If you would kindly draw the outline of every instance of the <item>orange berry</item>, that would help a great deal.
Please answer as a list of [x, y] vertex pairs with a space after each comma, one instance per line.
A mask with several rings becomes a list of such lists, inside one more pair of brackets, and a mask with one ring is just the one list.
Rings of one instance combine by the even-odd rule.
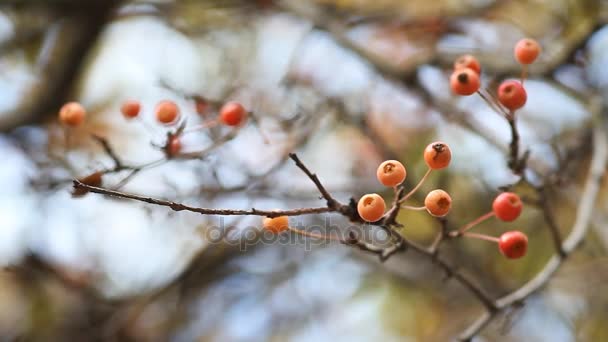
[[138, 116], [140, 112], [141, 106], [140, 102], [135, 100], [128, 100], [123, 103], [121, 107], [121, 111], [124, 117], [128, 119], [130, 119], [134, 118]]
[[425, 161], [429, 168], [436, 170], [442, 169], [448, 166], [451, 160], [451, 151], [448, 145], [443, 142], [438, 141], [430, 144], [425, 148], [423, 155]]
[[503, 255], [511, 259], [516, 259], [525, 256], [526, 252], [527, 252], [528, 240], [527, 236], [523, 233], [519, 231], [510, 231], [502, 234], [499, 239], [499, 249]]
[[179, 108], [175, 102], [168, 100], [163, 100], [157, 104], [155, 109], [156, 117], [159, 122], [163, 124], [169, 125], [174, 123], [178, 120], [180, 112]]
[[273, 233], [277, 234], [282, 232], [288, 229], [289, 227], [289, 221], [287, 216], [279, 216], [273, 218], [265, 217], [263, 220], [263, 228]]
[[379, 195], [374, 193], [372, 194], [367, 194], [362, 197], [361, 198], [358, 203], [357, 208], [359, 214], [362, 219], [368, 222], [375, 222], [379, 220], [383, 217], [386, 206], [384, 199]]
[[470, 68], [463, 68], [459, 69], [456, 69], [452, 74], [450, 78], [450, 86], [453, 93], [460, 95], [466, 96], [471, 95], [478, 91], [480, 87], [480, 81], [479, 74]]
[[447, 215], [450, 211], [452, 202], [451, 198], [448, 193], [441, 189], [437, 189], [428, 193], [425, 199], [424, 203], [427, 210], [431, 215], [438, 217], [442, 217]]
[[454, 63], [454, 69], [457, 70], [466, 68], [470, 68], [478, 74], [482, 73], [481, 72], [481, 66], [479, 62], [474, 56], [467, 54], [466, 55], [460, 56]]
[[387, 160], [380, 164], [377, 170], [377, 178], [383, 185], [388, 187], [392, 187], [396, 186], [400, 184], [405, 180], [406, 176], [406, 170], [402, 163], [398, 161], [394, 160]]
[[498, 89], [498, 99], [500, 103], [508, 109], [512, 111], [519, 109], [524, 106], [527, 100], [527, 94], [524, 88], [520, 82], [512, 80], [502, 82]]
[[62, 106], [59, 112], [59, 118], [60, 122], [68, 126], [74, 127], [80, 125], [84, 122], [86, 115], [86, 111], [83, 106], [79, 103], [75, 102], [68, 102]]
[[523, 207], [523, 203], [518, 195], [514, 193], [510, 192], [503, 192], [497, 196], [493, 202], [492, 208], [494, 213], [497, 218], [503, 221], [509, 222], [513, 221], [518, 218], [522, 211]]
[[541, 51], [541, 48], [539, 44], [536, 40], [528, 38], [524, 38], [517, 42], [514, 49], [514, 55], [516, 60], [521, 64], [530, 64], [534, 62], [537, 58]]
[[219, 120], [224, 124], [230, 126], [237, 126], [241, 124], [245, 120], [247, 116], [247, 112], [243, 106], [240, 103], [232, 101], [233, 102], [228, 102], [224, 104], [220, 110], [220, 115]]

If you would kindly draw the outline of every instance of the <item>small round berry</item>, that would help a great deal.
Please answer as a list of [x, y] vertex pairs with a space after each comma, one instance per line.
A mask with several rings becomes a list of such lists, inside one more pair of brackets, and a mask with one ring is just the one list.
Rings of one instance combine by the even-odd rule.
[[481, 72], [481, 66], [479, 62], [474, 56], [467, 54], [466, 55], [460, 56], [454, 63], [454, 70], [458, 70], [466, 68], [470, 68], [478, 74], [482, 73]]
[[157, 104], [155, 109], [156, 117], [159, 122], [163, 124], [169, 125], [174, 123], [178, 120], [180, 112], [179, 108], [175, 102], [168, 100], [163, 100]]
[[220, 116], [219, 121], [228, 126], [237, 126], [241, 124], [245, 120], [247, 116], [247, 112], [243, 106], [240, 103], [232, 101], [233, 102], [228, 102], [224, 104], [220, 110]]
[[59, 118], [60, 122], [68, 126], [74, 127], [80, 125], [84, 122], [86, 115], [86, 111], [83, 106], [79, 103], [75, 102], [68, 102], [62, 106], [59, 112]]
[[541, 48], [539, 44], [536, 40], [528, 38], [524, 38], [517, 42], [514, 49], [514, 55], [516, 60], [521, 64], [530, 64], [534, 62], [537, 58], [541, 51]]
[[519, 231], [510, 231], [502, 234], [499, 239], [499, 249], [501, 253], [510, 259], [515, 259], [523, 257], [527, 253], [528, 240], [527, 236], [523, 233]]
[[377, 178], [383, 185], [388, 187], [392, 187], [396, 186], [400, 184], [405, 180], [406, 176], [406, 170], [404, 166], [401, 162], [394, 160], [387, 160], [380, 164], [377, 170]]
[[282, 232], [288, 229], [289, 227], [289, 221], [287, 216], [279, 216], [273, 218], [265, 217], [263, 220], [263, 228], [273, 233], [277, 234]]
[[379, 195], [374, 193], [372, 194], [367, 194], [362, 197], [361, 198], [358, 203], [357, 208], [359, 214], [362, 219], [368, 222], [375, 222], [381, 219], [384, 214], [386, 207], [385, 200]]
[[182, 146], [180, 139], [176, 136], [170, 136], [165, 147], [165, 151], [168, 156], [170, 157], [174, 157], [180, 154]]
[[453, 93], [460, 95], [466, 96], [471, 95], [478, 91], [480, 87], [480, 81], [479, 74], [470, 68], [461, 68], [463, 69], [458, 69], [453, 72], [450, 78], [450, 86]]
[[523, 204], [520, 198], [517, 194], [510, 192], [504, 192], [497, 196], [493, 202], [492, 208], [494, 213], [497, 218], [503, 221], [509, 222], [513, 221], [518, 218], [523, 208]]
[[520, 82], [513, 80], [509, 80], [501, 83], [498, 89], [498, 99], [501, 104], [508, 109], [512, 111], [519, 109], [524, 106], [527, 100], [527, 94], [524, 88]]
[[423, 154], [425, 162], [430, 169], [437, 170], [445, 168], [448, 166], [451, 160], [451, 151], [448, 145], [443, 142], [438, 141], [430, 144], [426, 147]]
[[122, 104], [121, 108], [121, 112], [125, 118], [130, 119], [137, 117], [139, 114], [141, 109], [141, 105], [139, 101], [133, 100], [127, 100]]
[[438, 217], [442, 217], [447, 215], [451, 209], [451, 205], [452, 201], [450, 195], [445, 191], [440, 189], [436, 189], [428, 193], [425, 199], [424, 203], [427, 210], [431, 215]]

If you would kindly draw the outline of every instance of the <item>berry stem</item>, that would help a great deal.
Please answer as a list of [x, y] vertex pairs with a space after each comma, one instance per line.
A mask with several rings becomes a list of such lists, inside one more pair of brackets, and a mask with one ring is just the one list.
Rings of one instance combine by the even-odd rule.
[[420, 206], [420, 207], [405, 205], [401, 205], [400, 208], [405, 209], [417, 211], [421, 211], [426, 210], [426, 207], [424, 206]]
[[493, 211], [491, 211], [487, 213], [482, 215], [476, 219], [470, 222], [459, 229], [458, 230], [456, 235], [462, 235], [469, 230], [480, 223], [494, 216], [495, 215]]
[[521, 80], [521, 84], [523, 87], [525, 81], [527, 77], [527, 70], [528, 66], [525, 64], [522, 65]]
[[486, 90], [489, 95], [491, 99], [487, 96], [482, 93], [481, 90], [478, 90], [477, 93], [490, 107], [491, 109], [507, 118], [508, 118], [508, 113], [503, 110], [503, 109], [497, 100], [492, 94], [492, 93]]
[[432, 170], [433, 169], [429, 168], [428, 169], [424, 175], [420, 180], [416, 186], [401, 199], [400, 199], [398, 203], [400, 204], [404, 202], [412, 196], [422, 185], [426, 180], [430, 174]]
[[297, 234], [304, 236], [315, 238], [328, 240], [340, 242], [344, 242], [345, 241], [337, 237], [329, 235], [320, 234], [309, 232], [295, 228], [291, 227], [288, 227], [287, 229]]
[[489, 236], [489, 235], [474, 233], [466, 232], [462, 234], [465, 237], [467, 237], [479, 239], [492, 242], [499, 243], [500, 239], [495, 237]]
[[63, 127], [64, 133], [65, 151], [66, 152], [70, 151], [71, 149], [71, 136], [69, 128]]

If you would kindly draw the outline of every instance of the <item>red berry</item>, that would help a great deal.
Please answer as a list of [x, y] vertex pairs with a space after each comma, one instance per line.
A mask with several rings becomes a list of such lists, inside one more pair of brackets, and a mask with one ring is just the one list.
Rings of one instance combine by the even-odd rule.
[[275, 234], [280, 233], [288, 229], [289, 227], [289, 221], [287, 216], [280, 216], [273, 218], [265, 217], [263, 220], [263, 228]]
[[525, 256], [526, 252], [527, 252], [528, 240], [527, 236], [523, 233], [519, 231], [510, 231], [502, 234], [499, 239], [499, 249], [503, 255], [510, 259], [516, 259]]
[[175, 102], [169, 100], [165, 100], [158, 103], [155, 109], [156, 117], [159, 122], [168, 125], [175, 123], [178, 119], [180, 113], [179, 108]]
[[518, 218], [523, 208], [523, 204], [520, 198], [517, 194], [510, 192], [504, 192], [497, 196], [493, 202], [492, 208], [494, 213], [496, 217], [503, 221], [510, 222]]
[[400, 184], [405, 180], [406, 176], [406, 170], [402, 163], [398, 161], [394, 160], [388, 160], [379, 165], [377, 172], [377, 178], [383, 185], [388, 187], [392, 187], [396, 186]]
[[230, 126], [237, 126], [241, 124], [245, 120], [247, 116], [247, 112], [241, 104], [237, 102], [226, 102], [220, 110], [220, 116], [219, 120], [224, 124]]
[[461, 68], [463, 69], [458, 69], [453, 72], [450, 78], [450, 86], [453, 93], [460, 95], [466, 96], [471, 95], [478, 91], [480, 87], [480, 81], [479, 74], [470, 68]]
[[83, 106], [79, 103], [75, 102], [71, 102], [64, 104], [61, 108], [59, 112], [59, 118], [60, 122], [68, 126], [74, 127], [80, 125], [84, 122], [86, 115], [86, 111]]
[[377, 194], [366, 194], [359, 200], [357, 208], [359, 214], [362, 219], [368, 222], [375, 222], [381, 219], [384, 214], [386, 207], [385, 201], [382, 197]]
[[447, 144], [439, 141], [429, 144], [425, 149], [423, 155], [425, 161], [429, 168], [436, 170], [442, 169], [448, 166], [451, 160], [451, 150]]
[[529, 64], [533, 63], [541, 52], [541, 48], [539, 44], [536, 40], [528, 38], [524, 38], [517, 42], [514, 49], [514, 55], [516, 60], [521, 64]]
[[448, 193], [441, 189], [437, 189], [428, 193], [425, 199], [424, 203], [427, 210], [431, 215], [438, 217], [442, 217], [447, 215], [450, 211], [452, 202], [451, 198]]
[[498, 99], [501, 104], [508, 109], [512, 111], [519, 109], [524, 106], [527, 100], [527, 94], [524, 88], [519, 81], [512, 80], [502, 82], [498, 89]]
[[466, 55], [460, 56], [454, 63], [454, 69], [457, 70], [466, 68], [470, 68], [478, 74], [482, 73], [481, 72], [481, 66], [479, 62], [474, 56], [467, 54]]
[[141, 107], [140, 102], [135, 100], [128, 100], [123, 103], [121, 107], [121, 111], [124, 117], [128, 119], [131, 119], [136, 117], [139, 115]]

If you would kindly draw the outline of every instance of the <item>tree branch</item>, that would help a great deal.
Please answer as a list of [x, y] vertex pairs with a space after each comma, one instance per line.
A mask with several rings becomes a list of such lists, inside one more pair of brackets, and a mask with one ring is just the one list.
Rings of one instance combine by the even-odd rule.
[[576, 219], [569, 235], [562, 244], [563, 256], [558, 253], [550, 259], [542, 270], [533, 278], [518, 289], [494, 301], [497, 311], [486, 312], [481, 316], [468, 328], [460, 336], [460, 340], [469, 341], [475, 336], [495, 317], [496, 313], [514, 304], [522, 301], [546, 285], [556, 271], [566, 259], [576, 248], [584, 238], [590, 225], [593, 210], [595, 206], [597, 197], [608, 160], [608, 138], [604, 121], [603, 123], [594, 125], [593, 134], [593, 153], [589, 172], [577, 210]]

